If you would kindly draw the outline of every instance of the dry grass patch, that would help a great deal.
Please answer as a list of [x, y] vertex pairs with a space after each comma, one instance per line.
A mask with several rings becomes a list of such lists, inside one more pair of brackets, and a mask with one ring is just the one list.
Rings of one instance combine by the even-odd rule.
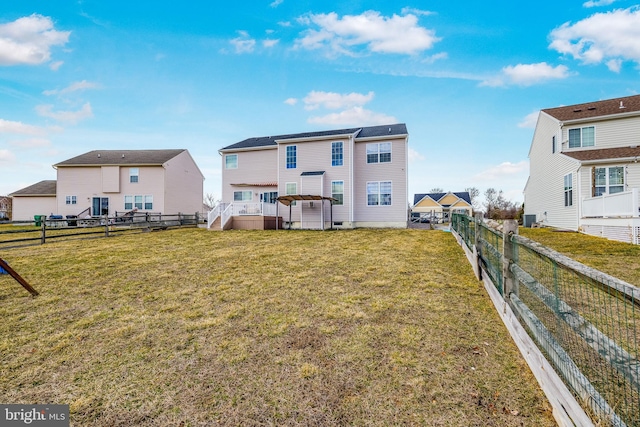
[[74, 425], [432, 425], [554, 426], [548, 404], [451, 234], [415, 230], [293, 231], [233, 231], [221, 233], [187, 229], [86, 241], [73, 241], [8, 251], [1, 255], [42, 293], [35, 299], [10, 279], [0, 278], [0, 355], [0, 401], [16, 403], [69, 403]]
[[532, 239], [584, 264], [599, 270], [636, 286], [640, 286], [640, 246], [606, 239], [575, 232], [566, 232], [545, 228], [538, 229], [520, 228], [519, 232], [522, 236]]

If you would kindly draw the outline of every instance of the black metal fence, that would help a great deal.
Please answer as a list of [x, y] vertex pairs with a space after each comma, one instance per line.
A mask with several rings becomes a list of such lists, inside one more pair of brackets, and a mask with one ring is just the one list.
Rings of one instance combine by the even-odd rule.
[[196, 212], [195, 214], [184, 214], [138, 213], [123, 215], [79, 218], [75, 217], [48, 216], [36, 216], [33, 221], [16, 221], [3, 225], [0, 229], [0, 248], [5, 248], [43, 244], [53, 240], [99, 237], [107, 237], [113, 234], [129, 232], [166, 229], [180, 227], [197, 227], [201, 220], [200, 214]]
[[640, 362], [638, 358], [638, 346], [640, 342], [640, 289], [618, 279], [579, 263], [563, 255], [516, 234], [505, 234], [492, 229], [480, 220], [457, 214], [452, 217], [452, 228], [459, 235], [470, 250], [475, 247], [479, 264], [495, 286], [565, 383], [597, 422], [617, 426], [640, 426]]

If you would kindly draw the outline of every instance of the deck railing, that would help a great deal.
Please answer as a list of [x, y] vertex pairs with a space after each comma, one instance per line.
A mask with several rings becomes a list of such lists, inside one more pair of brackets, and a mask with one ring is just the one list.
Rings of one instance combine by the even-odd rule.
[[582, 205], [582, 217], [586, 218], [611, 217], [638, 217], [640, 214], [640, 208], [639, 197], [637, 188], [630, 189], [632, 190], [610, 194], [606, 194], [596, 197], [584, 198]]

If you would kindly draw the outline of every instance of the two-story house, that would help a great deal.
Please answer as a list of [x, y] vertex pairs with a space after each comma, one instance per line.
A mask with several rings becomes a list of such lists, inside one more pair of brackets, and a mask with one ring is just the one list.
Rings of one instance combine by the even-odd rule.
[[165, 149], [161, 150], [99, 150], [91, 151], [53, 165], [57, 172], [57, 181], [45, 181], [12, 193], [14, 220], [30, 220], [35, 215], [68, 215], [113, 216], [117, 213], [132, 211], [172, 214], [201, 212], [202, 208], [204, 176], [189, 153], [186, 149]]
[[640, 178], [640, 95], [540, 110], [529, 154], [531, 172], [524, 191], [525, 224], [537, 223], [557, 228], [582, 231], [588, 234], [640, 244], [640, 224], [638, 194]]
[[209, 226], [217, 229], [240, 228], [271, 228], [281, 223], [273, 221], [269, 224], [258, 217], [284, 220], [284, 227], [312, 229], [374, 227], [407, 227], [407, 191], [408, 135], [405, 123], [388, 125], [250, 138], [220, 149], [222, 160], [222, 205], [211, 213]]
[[446, 222], [450, 222], [452, 213], [461, 213], [472, 216], [473, 209], [469, 192], [443, 192], [439, 193], [430, 193], [414, 194], [414, 203], [411, 209], [411, 222], [433, 222], [437, 223]]

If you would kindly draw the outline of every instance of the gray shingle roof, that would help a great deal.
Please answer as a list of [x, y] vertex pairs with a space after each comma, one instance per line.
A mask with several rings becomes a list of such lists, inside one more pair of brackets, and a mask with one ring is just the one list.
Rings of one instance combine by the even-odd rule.
[[8, 195], [10, 196], [56, 196], [56, 180], [44, 180], [32, 185], [16, 191]]
[[185, 149], [164, 149], [160, 150], [96, 150], [85, 153], [54, 165], [54, 167], [65, 166], [107, 165], [161, 165], [185, 151]]
[[[640, 94], [633, 96], [617, 98], [606, 100], [573, 105], [561, 107], [545, 109], [541, 110], [560, 121], [567, 121], [579, 119], [592, 118], [640, 111]], [[625, 108], [620, 108], [622, 106]]]
[[378, 137], [381, 136], [406, 135], [407, 131], [406, 124], [400, 123], [398, 124], [342, 129], [281, 135], [249, 138], [223, 148], [220, 150], [230, 150], [252, 148], [272, 146], [277, 145], [276, 141], [280, 140], [308, 138], [322, 137], [335, 135], [356, 134], [356, 141], [360, 138]]

